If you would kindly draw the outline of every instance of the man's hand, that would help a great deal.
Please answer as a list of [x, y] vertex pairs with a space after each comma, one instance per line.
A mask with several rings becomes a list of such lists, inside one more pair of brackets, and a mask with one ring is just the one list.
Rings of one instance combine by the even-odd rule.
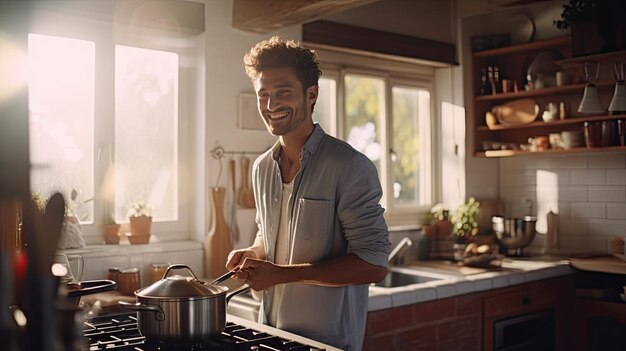
[[284, 268], [276, 265], [268, 261], [251, 258], [246, 258], [241, 266], [237, 268], [234, 277], [242, 281], [251, 286], [252, 289], [258, 291], [272, 287], [277, 284], [284, 283], [281, 280], [281, 273], [284, 273]]
[[246, 258], [252, 258], [257, 259], [258, 257], [257, 252], [252, 249], [249, 248], [236, 250], [231, 251], [229, 255], [227, 260], [226, 267], [229, 271], [235, 269], [235, 267], [239, 266], [243, 264]]

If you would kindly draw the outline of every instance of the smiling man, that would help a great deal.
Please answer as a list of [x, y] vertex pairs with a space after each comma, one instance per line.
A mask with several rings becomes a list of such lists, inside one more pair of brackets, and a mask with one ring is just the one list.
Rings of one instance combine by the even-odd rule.
[[257, 211], [258, 233], [251, 247], [231, 252], [226, 267], [236, 270], [236, 277], [250, 284], [254, 290], [263, 291], [260, 321], [346, 350], [361, 350], [368, 305], [368, 285], [384, 279], [390, 247], [387, 227], [383, 217], [384, 210], [379, 204], [382, 192], [376, 169], [371, 161], [348, 144], [326, 134], [319, 125], [313, 123], [312, 114], [318, 94], [318, 80], [321, 75], [315, 53], [294, 42], [273, 37], [256, 45], [244, 56], [244, 65], [256, 91], [259, 112], [269, 132], [278, 137], [277, 143], [255, 161], [253, 168], [253, 185]]

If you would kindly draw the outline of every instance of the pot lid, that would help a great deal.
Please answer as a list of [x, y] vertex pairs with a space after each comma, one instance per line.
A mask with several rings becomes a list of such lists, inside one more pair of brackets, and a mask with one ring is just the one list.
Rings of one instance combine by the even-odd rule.
[[[211, 284], [200, 280], [190, 270], [188, 266], [182, 265], [171, 265], [165, 273], [165, 278], [158, 281], [147, 287], [136, 292], [135, 295], [140, 297], [155, 298], [196, 298], [213, 297], [225, 294], [229, 289], [224, 286]], [[187, 268], [193, 277], [178, 275], [166, 276], [172, 268]]]

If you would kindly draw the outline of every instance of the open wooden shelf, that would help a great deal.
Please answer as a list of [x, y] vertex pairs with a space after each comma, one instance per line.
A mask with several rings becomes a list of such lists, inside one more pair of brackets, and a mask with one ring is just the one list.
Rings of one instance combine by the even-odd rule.
[[492, 150], [481, 152], [476, 152], [475, 157], [485, 157], [489, 158], [508, 157], [514, 156], [535, 155], [558, 154], [585, 153], [606, 152], [621, 152], [626, 151], [626, 146], [612, 146], [610, 147], [604, 147], [592, 148], [582, 147], [566, 149], [549, 149], [542, 151], [533, 152], [525, 150]]
[[570, 36], [561, 37], [548, 39], [535, 41], [522, 44], [487, 50], [472, 53], [474, 57], [487, 57], [513, 54], [544, 49], [556, 47], [561, 46], [566, 46], [570, 45]]
[[573, 117], [562, 120], [557, 120], [550, 122], [536, 121], [528, 124], [512, 125], [502, 125], [498, 124], [490, 128], [486, 126], [481, 126], [477, 127], [477, 131], [486, 131], [509, 130], [516, 129], [537, 128], [541, 128], [549, 126], [566, 125], [578, 124], [586, 122], [602, 121], [607, 120], [611, 120], [626, 119], [626, 114], [620, 114], [618, 115], [603, 115], [595, 116], [577, 117]]
[[599, 62], [616, 60], [619, 61], [625, 61], [626, 54], [626, 50], [622, 50], [620, 51], [616, 51], [583, 56], [579, 57], [574, 57], [555, 61], [558, 65], [565, 66], [579, 65], [588, 62]]
[[552, 87], [541, 89], [531, 90], [527, 91], [521, 90], [517, 92], [503, 93], [488, 95], [482, 95], [475, 97], [476, 101], [488, 101], [507, 100], [521, 98], [525, 98], [542, 96], [557, 95], [563, 93], [577, 92], [578, 90], [582, 94], [585, 86], [582, 82], [581, 84], [573, 84], [560, 87]]
[[[531, 138], [557, 133], [567, 130], [583, 130], [583, 123], [611, 120], [626, 120], [626, 114], [614, 115], [601, 115], [587, 116], [576, 112], [575, 108], [580, 102], [586, 85], [580, 81], [584, 62], [604, 62], [600, 66], [599, 79], [596, 83], [600, 100], [606, 108], [612, 97], [612, 89], [615, 85], [609, 61], [626, 61], [626, 50], [590, 55], [583, 57], [571, 57], [571, 40], [569, 36], [565, 36], [472, 53], [472, 79], [471, 83], [474, 97], [472, 106], [474, 139], [473, 144], [474, 155], [478, 157], [506, 157], [511, 156], [609, 152], [626, 152], [626, 146], [595, 148], [582, 147], [566, 149], [550, 149], [540, 152], [533, 152], [522, 150], [491, 150], [483, 151], [484, 142], [497, 143], [511, 146], [524, 144]], [[522, 89], [515, 92], [481, 95], [480, 88], [483, 84], [481, 77], [487, 67], [495, 66], [499, 70], [501, 79], [510, 79], [518, 83], [523, 82], [527, 74], [527, 66], [539, 53], [548, 51], [559, 53], [564, 58], [554, 62], [564, 67], [560, 70], [567, 72], [572, 78], [572, 83], [559, 87], [549, 87], [527, 91]], [[495, 105], [503, 104], [521, 98], [533, 99], [537, 105], [545, 105], [549, 102], [563, 103], [573, 109], [565, 119], [545, 123], [539, 116], [532, 123], [516, 125], [507, 125], [497, 124], [491, 128], [485, 125], [486, 112], [491, 111]]]

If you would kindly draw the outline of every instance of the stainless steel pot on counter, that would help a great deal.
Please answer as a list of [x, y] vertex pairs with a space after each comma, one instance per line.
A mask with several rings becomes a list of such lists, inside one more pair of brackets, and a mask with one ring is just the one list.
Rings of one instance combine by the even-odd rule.
[[[168, 267], [164, 274], [162, 279], [145, 288], [134, 291], [138, 302], [134, 304], [121, 301], [119, 303], [122, 308], [138, 311], [138, 322], [140, 331], [150, 341], [189, 341], [206, 339], [218, 335], [223, 331], [226, 324], [226, 306], [230, 298], [249, 289], [248, 285], [244, 285], [227, 294], [228, 287], [217, 284], [233, 274], [230, 272], [210, 283], [199, 280], [187, 265], [177, 264]], [[169, 276], [170, 270], [186, 268], [192, 277], [177, 275]]]
[[508, 250], [513, 250], [513, 256], [524, 256], [523, 248], [528, 247], [535, 237], [536, 233], [535, 227], [537, 219], [536, 217], [528, 216], [521, 218], [506, 218], [499, 216], [492, 216], [492, 228], [501, 244]]

